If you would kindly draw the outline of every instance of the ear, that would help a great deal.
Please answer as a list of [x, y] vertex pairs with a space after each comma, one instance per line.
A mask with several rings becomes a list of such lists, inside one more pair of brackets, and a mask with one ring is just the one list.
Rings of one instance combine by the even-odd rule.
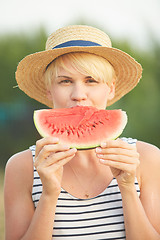
[[115, 94], [115, 81], [113, 81], [111, 85], [108, 87], [110, 88], [108, 96], [108, 100], [112, 100], [114, 98]]

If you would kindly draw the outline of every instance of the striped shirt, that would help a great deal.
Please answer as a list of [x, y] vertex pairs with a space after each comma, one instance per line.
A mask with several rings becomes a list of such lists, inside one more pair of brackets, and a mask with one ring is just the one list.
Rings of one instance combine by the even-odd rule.
[[[104, 239], [111, 240], [126, 239], [125, 234], [124, 219], [123, 215], [122, 200], [120, 191], [117, 182], [117, 181], [114, 177], [109, 185], [102, 193], [95, 197], [90, 199], [78, 199], [62, 189], [57, 202], [55, 217], [53, 227], [53, 232], [52, 239], [59, 240], [92, 239], [97, 239], [101, 240]], [[42, 193], [42, 184], [39, 175], [34, 167], [34, 179], [33, 183], [32, 198], [36, 209], [39, 200]], [[135, 140], [130, 138], [123, 138], [123, 140], [133, 144], [135, 143]], [[140, 193], [138, 183], [136, 178], [135, 180], [135, 186], [138, 196]], [[30, 147], [34, 160], [35, 152], [35, 146]]]

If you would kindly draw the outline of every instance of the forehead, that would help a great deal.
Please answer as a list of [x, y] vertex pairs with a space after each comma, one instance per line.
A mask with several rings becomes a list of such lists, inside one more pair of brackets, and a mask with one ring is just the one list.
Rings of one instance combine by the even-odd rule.
[[67, 56], [62, 56], [61, 58], [57, 60], [56, 64], [57, 74], [63, 73], [70, 74], [76, 74], [81, 72], [82, 68], [81, 70], [79, 69], [78, 68], [76, 63], [75, 65], [75, 62], [66, 55]]
[[73, 78], [82, 77], [80, 78], [84, 77], [83, 78], [87, 76], [88, 76], [88, 74], [84, 74], [80, 72], [70, 65], [69, 67], [68, 65], [68, 69], [64, 69], [63, 67], [58, 67], [57, 70], [57, 76], [55, 77], [68, 77]]

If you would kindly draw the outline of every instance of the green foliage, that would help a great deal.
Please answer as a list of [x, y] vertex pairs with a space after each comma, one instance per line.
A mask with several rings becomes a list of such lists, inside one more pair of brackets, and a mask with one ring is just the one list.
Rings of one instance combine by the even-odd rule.
[[129, 135], [136, 138], [156, 145], [160, 148], [160, 135], [159, 137], [160, 129], [160, 111], [159, 113], [160, 105], [159, 97], [160, 87], [160, 83], [159, 79], [160, 75], [160, 64], [158, 59], [160, 58], [160, 45], [155, 42], [154, 47], [147, 52], [136, 51], [131, 48], [128, 43], [125, 42], [120, 44], [117, 47], [127, 52], [133, 56], [138, 62], [140, 62], [143, 68], [143, 73], [142, 78], [140, 82], [135, 89], [125, 96], [118, 102], [110, 108], [120, 108], [124, 109], [127, 113], [129, 118], [129, 122], [124, 134]]
[[47, 36], [44, 29], [40, 29], [32, 35], [20, 34], [9, 34], [0, 36], [0, 77], [1, 86], [0, 91], [0, 133], [1, 131], [0, 145], [4, 147], [1, 148], [1, 158], [0, 165], [4, 166], [9, 157], [13, 154], [26, 148], [31, 144], [35, 142], [38, 137], [33, 125], [32, 118], [32, 113], [33, 109], [32, 104], [35, 108], [39, 109], [42, 105], [35, 101], [29, 98], [22, 92], [18, 88], [14, 88], [17, 84], [15, 80], [15, 73], [18, 63], [21, 59], [27, 55], [35, 52], [44, 50]]
[[[1, 132], [0, 145], [3, 146], [1, 152], [1, 165], [4, 165], [9, 157], [16, 152], [28, 148], [30, 145], [35, 143], [36, 139], [41, 137], [37, 133], [33, 125], [32, 117], [33, 109], [46, 108], [46, 107], [29, 98], [17, 88], [13, 88], [13, 86], [17, 85], [15, 79], [15, 73], [18, 62], [27, 55], [35, 52], [44, 50], [47, 37], [46, 33], [44, 29], [39, 29], [37, 32], [31, 35], [23, 34], [13, 34], [0, 36], [0, 80], [1, 84], [0, 93], [0, 130]], [[160, 147], [160, 139], [159, 135], [160, 131], [160, 103], [159, 99], [160, 85], [160, 65], [159, 61], [160, 57], [160, 45], [156, 42], [154, 42], [153, 48], [146, 52], [134, 49], [127, 41], [121, 42], [115, 40], [113, 42], [113, 46], [119, 48], [132, 55], [136, 60], [142, 64], [144, 70], [142, 79], [135, 89], [124, 97], [118, 102], [114, 104], [111, 108], [120, 108], [126, 111], [129, 118], [129, 122], [123, 135], [129, 136], [152, 143]]]
[[11, 35], [7, 34], [0, 37], [0, 73], [1, 73], [0, 77], [1, 87], [0, 98], [1, 102], [8, 102], [13, 101], [14, 98], [15, 100], [15, 90], [12, 88], [16, 85], [15, 76], [14, 78], [16, 68], [20, 60], [27, 55], [32, 53], [38, 51], [44, 50], [46, 38], [46, 34], [44, 30], [45, 29], [41, 29], [38, 31], [33, 35], [27, 35], [23, 34]]

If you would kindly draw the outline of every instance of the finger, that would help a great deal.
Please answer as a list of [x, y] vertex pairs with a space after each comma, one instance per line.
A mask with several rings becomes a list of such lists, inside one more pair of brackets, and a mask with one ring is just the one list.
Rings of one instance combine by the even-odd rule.
[[[61, 160], [60, 160], [49, 166], [45, 165], [47, 166], [43, 166], [43, 163], [37, 166], [37, 171], [42, 178], [44, 176], [46, 179], [46, 175], [48, 180], [51, 176], [54, 176], [55, 172], [61, 170], [63, 173], [63, 166], [72, 159], [75, 155], [74, 153], [72, 156], [69, 156]], [[58, 176], [59, 175], [60, 178], [60, 175], [59, 174], [62, 174], [57, 172]]]
[[117, 148], [132, 149], [130, 150], [136, 149], [136, 145], [134, 144], [129, 144], [126, 142], [120, 139], [115, 139], [117, 140], [108, 140], [105, 142], [101, 143], [101, 148]]
[[108, 154], [118, 155], [122, 155], [136, 158], [139, 158], [139, 154], [134, 148], [133, 150], [131, 149], [117, 148], [118, 147], [112, 148], [98, 148], [100, 147], [96, 148], [96, 152], [97, 156], [99, 154], [109, 155]]
[[36, 144], [36, 149], [35, 156], [37, 156], [41, 150], [45, 145], [53, 144], [57, 144], [59, 141], [59, 139], [54, 137], [47, 137], [43, 138], [37, 141]]
[[49, 158], [49, 156], [57, 152], [63, 151], [61, 152], [69, 150], [69, 146], [60, 144], [53, 144], [51, 145], [46, 145], [42, 148], [37, 157], [35, 157], [35, 161], [34, 166], [36, 167], [44, 161], [46, 161], [47, 158]]
[[137, 168], [137, 164], [136, 164], [120, 163], [116, 161], [108, 160], [100, 159], [100, 163], [104, 164], [104, 165], [118, 169], [122, 171], [127, 172], [133, 174], [135, 174]]
[[56, 163], [57, 165], [57, 162], [61, 162], [59, 161], [64, 160], [69, 157], [73, 158], [74, 157], [77, 150], [78, 149], [72, 148], [74, 149], [70, 149], [65, 151], [54, 153], [47, 158], [46, 160], [41, 163], [41, 166], [47, 167], [55, 164]]
[[121, 155], [107, 154], [99, 154], [96, 156], [100, 159], [112, 161], [120, 163], [132, 164], [136, 164], [138, 161], [138, 159], [134, 157], [130, 157], [125, 155]]
[[38, 158], [39, 156], [39, 161], [43, 161], [42, 160], [47, 158], [52, 154], [57, 152], [69, 150], [71, 148], [67, 145], [59, 144], [54, 144], [50, 145], [45, 145], [41, 150], [39, 153]]
[[62, 167], [68, 162], [71, 160], [72, 160], [72, 158], [76, 155], [74, 154], [58, 161], [54, 164], [53, 163], [50, 167], [52, 171], [55, 171]]

